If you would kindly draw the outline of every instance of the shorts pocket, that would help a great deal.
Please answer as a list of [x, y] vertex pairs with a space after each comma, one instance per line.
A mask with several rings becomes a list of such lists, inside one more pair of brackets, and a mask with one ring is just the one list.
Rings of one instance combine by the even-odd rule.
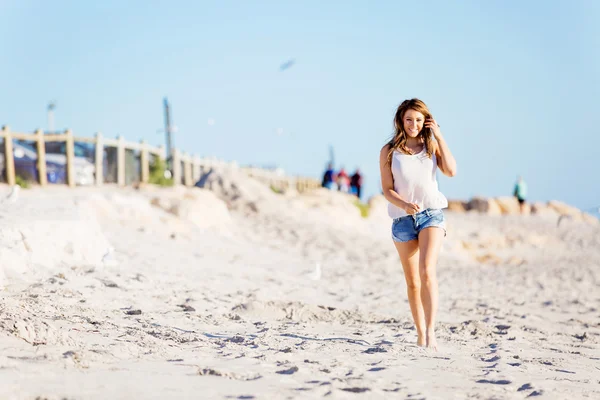
[[438, 227], [444, 230], [445, 237], [446, 235], [446, 228], [445, 217], [443, 211], [439, 209], [431, 210], [430, 213], [429, 218], [421, 225], [420, 230], [427, 228], [434, 227]]
[[430, 209], [429, 212], [429, 216], [432, 217], [442, 215], [443, 217], [443, 210], [441, 209]]
[[412, 240], [417, 239], [417, 233], [415, 230], [414, 225], [412, 219], [408, 218], [403, 218], [398, 220], [393, 223], [391, 228], [392, 234], [392, 239], [396, 242], [406, 242]]

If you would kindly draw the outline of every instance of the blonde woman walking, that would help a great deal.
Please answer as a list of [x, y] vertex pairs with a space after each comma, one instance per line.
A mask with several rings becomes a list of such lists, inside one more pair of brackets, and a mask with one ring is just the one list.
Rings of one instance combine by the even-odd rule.
[[442, 134], [439, 126], [424, 103], [418, 99], [405, 100], [398, 108], [394, 120], [395, 133], [389, 142], [380, 151], [380, 168], [383, 193], [388, 202], [388, 213], [392, 220], [392, 238], [399, 255], [406, 279], [408, 299], [418, 336], [417, 345], [437, 350], [435, 330], [436, 315], [438, 306], [438, 285], [436, 275], [436, 267], [438, 256], [445, 233], [445, 219], [443, 210], [448, 204], [444, 195], [439, 191], [436, 176], [437, 167], [448, 177], [456, 175], [456, 162]]

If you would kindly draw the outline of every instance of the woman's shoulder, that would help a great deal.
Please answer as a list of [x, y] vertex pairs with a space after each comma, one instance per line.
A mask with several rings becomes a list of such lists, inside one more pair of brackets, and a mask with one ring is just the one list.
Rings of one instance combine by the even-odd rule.
[[390, 161], [390, 155], [391, 145], [388, 141], [382, 148], [381, 147], [379, 160], [381, 165], [386, 165], [391, 162]]
[[390, 143], [387, 143], [381, 148], [380, 153], [380, 157], [384, 157], [387, 159], [388, 156], [390, 151], [391, 147]]

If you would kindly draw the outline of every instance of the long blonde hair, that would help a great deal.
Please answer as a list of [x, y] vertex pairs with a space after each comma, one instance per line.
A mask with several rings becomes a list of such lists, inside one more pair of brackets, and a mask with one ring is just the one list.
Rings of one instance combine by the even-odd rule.
[[[416, 98], [404, 101], [399, 105], [394, 118], [394, 127], [395, 131], [392, 137], [388, 143], [389, 148], [388, 159], [388, 164], [391, 164], [393, 153], [395, 149], [408, 154], [408, 148], [406, 147], [407, 137], [403, 124], [403, 119], [406, 112], [411, 109], [421, 113], [427, 119], [432, 117], [432, 115], [424, 102]], [[432, 158], [433, 152], [433, 144], [432, 135], [429, 131], [429, 129], [424, 127], [419, 133], [417, 137], [421, 139], [424, 144], [428, 158]]]

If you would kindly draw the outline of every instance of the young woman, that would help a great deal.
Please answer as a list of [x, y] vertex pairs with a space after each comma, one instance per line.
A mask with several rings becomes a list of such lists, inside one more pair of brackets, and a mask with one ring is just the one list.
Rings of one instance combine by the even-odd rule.
[[388, 213], [393, 220], [392, 227], [392, 238], [399, 255], [405, 276], [409, 302], [418, 337], [417, 344], [437, 350], [437, 344], [435, 334], [435, 321], [438, 304], [438, 287], [436, 275], [437, 259], [445, 232], [445, 221], [442, 209], [447, 207], [447, 200], [439, 190], [436, 178], [437, 167], [446, 175], [451, 177], [456, 174], [456, 162], [443, 137], [439, 126], [424, 103], [419, 98], [403, 101], [398, 108], [394, 118], [395, 133], [389, 142], [380, 151], [380, 168], [383, 193], [388, 202]]

